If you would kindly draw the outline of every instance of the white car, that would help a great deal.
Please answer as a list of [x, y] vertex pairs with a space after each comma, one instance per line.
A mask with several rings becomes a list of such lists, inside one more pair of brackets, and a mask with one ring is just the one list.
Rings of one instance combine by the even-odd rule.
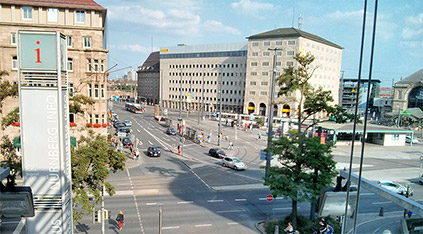
[[132, 126], [132, 122], [129, 120], [124, 120], [123, 122], [126, 127], [131, 127]]
[[244, 163], [239, 159], [235, 157], [231, 156], [224, 156], [222, 160], [222, 165], [226, 167], [226, 166], [232, 168], [236, 170], [243, 170], [247, 169], [247, 165]]
[[[402, 195], [406, 195], [407, 191], [407, 187], [395, 182], [388, 180], [381, 180], [379, 181], [378, 182], [379, 186], [380, 186], [395, 193]], [[409, 187], [409, 196], [411, 196], [413, 195], [413, 191], [411, 187]]]
[[411, 142], [411, 137], [410, 136], [406, 136], [406, 143], [408, 143], [412, 142], [414, 144], [418, 144], [419, 142], [417, 138], [415, 137], [414, 136]]

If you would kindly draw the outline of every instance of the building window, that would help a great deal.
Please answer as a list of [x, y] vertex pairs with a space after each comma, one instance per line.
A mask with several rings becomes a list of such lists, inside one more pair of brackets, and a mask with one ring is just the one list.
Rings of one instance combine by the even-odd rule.
[[97, 72], [99, 71], [99, 65], [98, 60], [94, 60], [94, 71]]
[[70, 72], [74, 71], [73, 70], [73, 58], [68, 58], [67, 61], [67, 70]]
[[268, 84], [268, 82], [267, 81], [263, 81], [262, 83], [261, 81], [261, 86], [267, 86]]
[[103, 83], [101, 86], [101, 98], [104, 99], [105, 97], [105, 88]]
[[94, 89], [94, 98], [97, 99], [99, 98], [99, 85], [97, 84], [95, 84]]
[[101, 117], [101, 121], [103, 124], [106, 123], [105, 116], [105, 114], [102, 114]]
[[288, 41], [288, 45], [295, 45], [295, 41]]
[[258, 52], [252, 52], [252, 56], [258, 56]]
[[74, 123], [75, 121], [75, 114], [73, 113], [69, 113], [69, 121]]
[[58, 20], [58, 9], [56, 8], [48, 8], [47, 13], [47, 15], [48, 21], [53, 22], [57, 22]]
[[250, 81], [250, 85], [255, 86], [256, 84], [256, 82], [254, 81]]
[[22, 7], [22, 16], [23, 20], [32, 20], [32, 14], [33, 8], [31, 7]]
[[17, 56], [12, 56], [12, 70], [17, 70], [18, 68], [18, 63]]
[[257, 62], [251, 62], [251, 66], [257, 66]]
[[73, 83], [69, 83], [69, 96], [72, 97], [74, 96], [74, 84]]
[[287, 51], [287, 56], [294, 56], [294, 51]]
[[90, 72], [92, 71], [91, 59], [87, 59], [87, 71]]
[[91, 37], [83, 37], [83, 48], [91, 48]]
[[101, 62], [100, 66], [101, 72], [104, 72], [104, 60], [101, 60]]
[[263, 52], [263, 56], [266, 56], [264, 57], [270, 56], [270, 52], [266, 51], [267, 52]]
[[99, 115], [97, 114], [95, 114], [95, 124], [99, 124], [100, 123], [99, 120]]
[[282, 52], [281, 51], [277, 51], [276, 54], [278, 56], [282, 56]]
[[270, 42], [263, 42], [263, 45], [266, 46], [270, 46]]
[[294, 64], [294, 62], [290, 61], [289, 60], [286, 64], [288, 65], [286, 66], [293, 66]]
[[92, 85], [90, 84], [88, 84], [88, 97], [92, 97]]
[[257, 72], [251, 72], [250, 75], [253, 76], [257, 76]]
[[267, 95], [267, 91], [262, 91], [261, 90], [260, 95], [265, 96]]
[[72, 47], [73, 41], [72, 40], [72, 36], [67, 36], [67, 47]]
[[282, 46], [282, 41], [276, 41], [276, 46]]
[[16, 45], [17, 44], [16, 37], [16, 33], [11, 33], [11, 43], [12, 45]]
[[276, 62], [276, 66], [281, 66], [281, 62]]
[[253, 41], [252, 46], [255, 47], [259, 46], [259, 43], [258, 42], [254, 42]]
[[255, 95], [255, 91], [249, 91], [249, 95]]
[[270, 63], [268, 62], [262, 62], [262, 66], [269, 66]]
[[268, 72], [262, 72], [262, 76], [268, 76]]
[[75, 22], [78, 23], [84, 23], [86, 22], [85, 11], [75, 11]]

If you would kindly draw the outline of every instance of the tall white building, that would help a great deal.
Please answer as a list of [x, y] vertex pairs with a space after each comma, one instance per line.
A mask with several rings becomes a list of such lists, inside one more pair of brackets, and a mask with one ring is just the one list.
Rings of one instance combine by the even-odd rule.
[[227, 112], [242, 113], [245, 89], [247, 42], [233, 43], [202, 45], [181, 45], [174, 47], [160, 48], [160, 96], [161, 104], [166, 108], [179, 108], [180, 104], [183, 110], [199, 109], [202, 101], [204, 101], [204, 111], [213, 111], [220, 108], [220, 96], [219, 91], [221, 89], [222, 111]]

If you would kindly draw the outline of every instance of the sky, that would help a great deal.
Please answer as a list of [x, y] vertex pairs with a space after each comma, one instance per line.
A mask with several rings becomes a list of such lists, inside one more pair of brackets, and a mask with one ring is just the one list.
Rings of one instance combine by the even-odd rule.
[[[302, 30], [324, 38], [343, 47], [342, 70], [345, 78], [358, 78], [364, 6], [364, 0], [196, 0], [97, 0], [95, 1], [107, 9], [107, 19], [108, 67], [116, 65], [110, 72], [109, 78], [121, 77], [124, 73], [141, 65], [152, 51], [157, 51], [161, 48], [185, 44], [191, 45], [236, 42], [247, 42], [246, 37], [278, 28], [294, 27], [298, 28], [298, 18], [302, 18]], [[372, 79], [381, 79], [383, 87], [391, 87], [392, 83], [400, 80], [423, 68], [423, 0], [383, 0], [378, 2], [374, 51], [372, 69]], [[373, 0], [368, 0], [363, 58], [361, 78], [369, 77], [371, 50], [375, 4]]]

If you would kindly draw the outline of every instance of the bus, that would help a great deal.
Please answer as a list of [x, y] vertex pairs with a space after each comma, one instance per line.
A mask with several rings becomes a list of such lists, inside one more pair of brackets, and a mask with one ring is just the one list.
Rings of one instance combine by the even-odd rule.
[[142, 113], [143, 111], [143, 110], [140, 104], [132, 103], [126, 103], [125, 105], [125, 109], [128, 111], [135, 113]]

